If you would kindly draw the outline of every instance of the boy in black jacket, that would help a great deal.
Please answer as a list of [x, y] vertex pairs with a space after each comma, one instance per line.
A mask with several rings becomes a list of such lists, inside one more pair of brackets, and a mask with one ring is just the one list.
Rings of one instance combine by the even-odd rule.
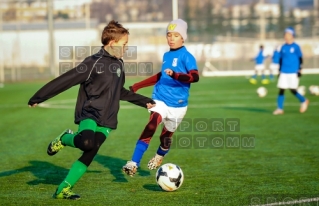
[[66, 130], [49, 144], [47, 151], [48, 155], [54, 155], [65, 146], [69, 146], [81, 149], [83, 152], [82, 156], [73, 164], [66, 178], [58, 187], [53, 197], [59, 199], [78, 199], [81, 197], [70, 190], [86, 171], [100, 147], [110, 132], [117, 127], [117, 116], [119, 108], [119, 101], [124, 100], [149, 109], [155, 106], [155, 102], [151, 99], [128, 90], [124, 88], [125, 79], [124, 68], [122, 57], [128, 42], [129, 31], [117, 22], [111, 21], [104, 29], [101, 37], [102, 47], [98, 53], [88, 57], [78, 66], [63, 74], [45, 85], [31, 97], [28, 103], [29, 107], [34, 107], [38, 104], [76, 85], [80, 84], [75, 111], [75, 123], [79, 125], [79, 129], [75, 134], [70, 130]]

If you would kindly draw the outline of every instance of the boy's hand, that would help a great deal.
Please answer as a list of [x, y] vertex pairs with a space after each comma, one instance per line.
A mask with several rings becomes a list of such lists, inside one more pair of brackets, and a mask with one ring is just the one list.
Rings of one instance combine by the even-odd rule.
[[148, 103], [146, 104], [147, 108], [148, 109], [152, 108], [156, 106], [156, 104]]
[[151, 102], [146, 103], [147, 109], [149, 109], [156, 106], [156, 102], [153, 100], [149, 101]]
[[31, 107], [35, 107], [39, 104], [36, 103], [32, 105], [29, 104], [30, 109]]
[[298, 77], [301, 77], [302, 76], [301, 71], [302, 70], [298, 70], [298, 74], [297, 72]]
[[167, 75], [172, 76], [173, 74], [173, 70], [169, 69], [165, 69], [164, 71]]

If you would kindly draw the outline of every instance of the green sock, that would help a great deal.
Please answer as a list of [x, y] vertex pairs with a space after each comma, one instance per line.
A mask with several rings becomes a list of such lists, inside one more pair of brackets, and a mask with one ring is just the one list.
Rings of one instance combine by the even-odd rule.
[[78, 160], [75, 162], [74, 162], [67, 176], [64, 181], [60, 184], [58, 188], [57, 193], [58, 195], [62, 190], [62, 189], [69, 186], [72, 188], [75, 184], [83, 175], [86, 171], [87, 170], [87, 166]]
[[75, 134], [64, 134], [61, 140], [62, 144], [75, 148], [74, 142], [74, 138], [77, 133]]

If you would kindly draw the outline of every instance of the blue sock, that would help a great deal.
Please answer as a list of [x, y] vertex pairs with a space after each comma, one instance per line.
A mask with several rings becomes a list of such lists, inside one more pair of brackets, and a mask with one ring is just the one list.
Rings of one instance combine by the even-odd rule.
[[136, 146], [133, 154], [132, 161], [136, 162], [137, 164], [138, 167], [139, 165], [144, 153], [147, 149], [149, 145], [149, 144], [146, 143], [140, 140], [138, 140], [136, 144]]
[[257, 77], [257, 75], [255, 74], [251, 76], [253, 77], [252, 78], [256, 79]]
[[284, 99], [285, 99], [284, 95], [278, 95], [277, 102], [278, 107], [279, 109], [283, 109]]
[[262, 79], [265, 79], [265, 75], [263, 73], [261, 76]]
[[305, 102], [305, 100], [306, 100], [304, 96], [303, 96], [297, 92], [295, 95], [299, 100], [301, 103]]
[[168, 153], [169, 149], [165, 150], [162, 149], [161, 146], [159, 146], [157, 152], [158, 155], [164, 156]]

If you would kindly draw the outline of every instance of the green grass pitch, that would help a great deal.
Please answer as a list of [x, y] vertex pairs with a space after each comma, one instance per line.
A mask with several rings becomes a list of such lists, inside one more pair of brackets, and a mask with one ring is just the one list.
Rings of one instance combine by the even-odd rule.
[[[6, 84], [0, 91], [0, 205], [220, 205], [242, 205], [261, 204], [291, 200], [319, 197], [319, 123], [319, 97], [306, 94], [310, 102], [307, 113], [299, 114], [299, 102], [290, 92], [286, 90], [285, 115], [273, 117], [272, 113], [276, 106], [277, 89], [275, 82], [267, 85], [268, 95], [262, 99], [257, 96], [256, 90], [260, 85], [252, 85], [243, 77], [224, 77], [206, 78], [202, 77], [198, 83], [192, 85], [190, 94], [188, 111], [185, 119], [191, 120], [193, 124], [200, 119], [205, 121], [215, 118], [235, 118], [240, 120], [240, 132], [200, 132], [195, 130], [184, 132], [179, 130], [175, 136], [174, 147], [164, 160], [164, 164], [170, 162], [179, 165], [183, 170], [185, 177], [182, 187], [174, 192], [164, 192], [155, 184], [155, 171], [149, 171], [146, 164], [154, 154], [158, 146], [160, 129], [158, 129], [142, 161], [137, 175], [132, 178], [123, 174], [121, 168], [131, 157], [135, 144], [149, 117], [147, 110], [125, 102], [121, 103], [122, 108], [119, 113], [118, 129], [112, 132], [101, 148], [87, 172], [72, 190], [81, 195], [80, 201], [56, 200], [51, 198], [58, 184], [63, 180], [72, 164], [82, 153], [77, 149], [65, 148], [55, 156], [50, 157], [46, 153], [48, 143], [67, 127], [77, 131], [77, 125], [73, 124], [74, 105], [78, 87], [73, 88], [45, 102], [47, 107], [27, 108], [28, 99], [46, 82]], [[211, 134], [241, 136], [247, 134], [254, 135], [254, 145], [250, 148], [237, 147], [230, 145], [219, 148], [206, 147], [201, 149], [196, 146], [196, 141], [191, 142], [191, 147], [184, 147], [177, 139], [183, 137], [210, 136]], [[319, 75], [304, 75], [301, 79], [300, 85], [319, 85]], [[144, 88], [139, 93], [150, 96], [153, 88]], [[127, 78], [126, 87], [137, 81], [143, 78]], [[317, 201], [306, 205], [318, 205]]]

